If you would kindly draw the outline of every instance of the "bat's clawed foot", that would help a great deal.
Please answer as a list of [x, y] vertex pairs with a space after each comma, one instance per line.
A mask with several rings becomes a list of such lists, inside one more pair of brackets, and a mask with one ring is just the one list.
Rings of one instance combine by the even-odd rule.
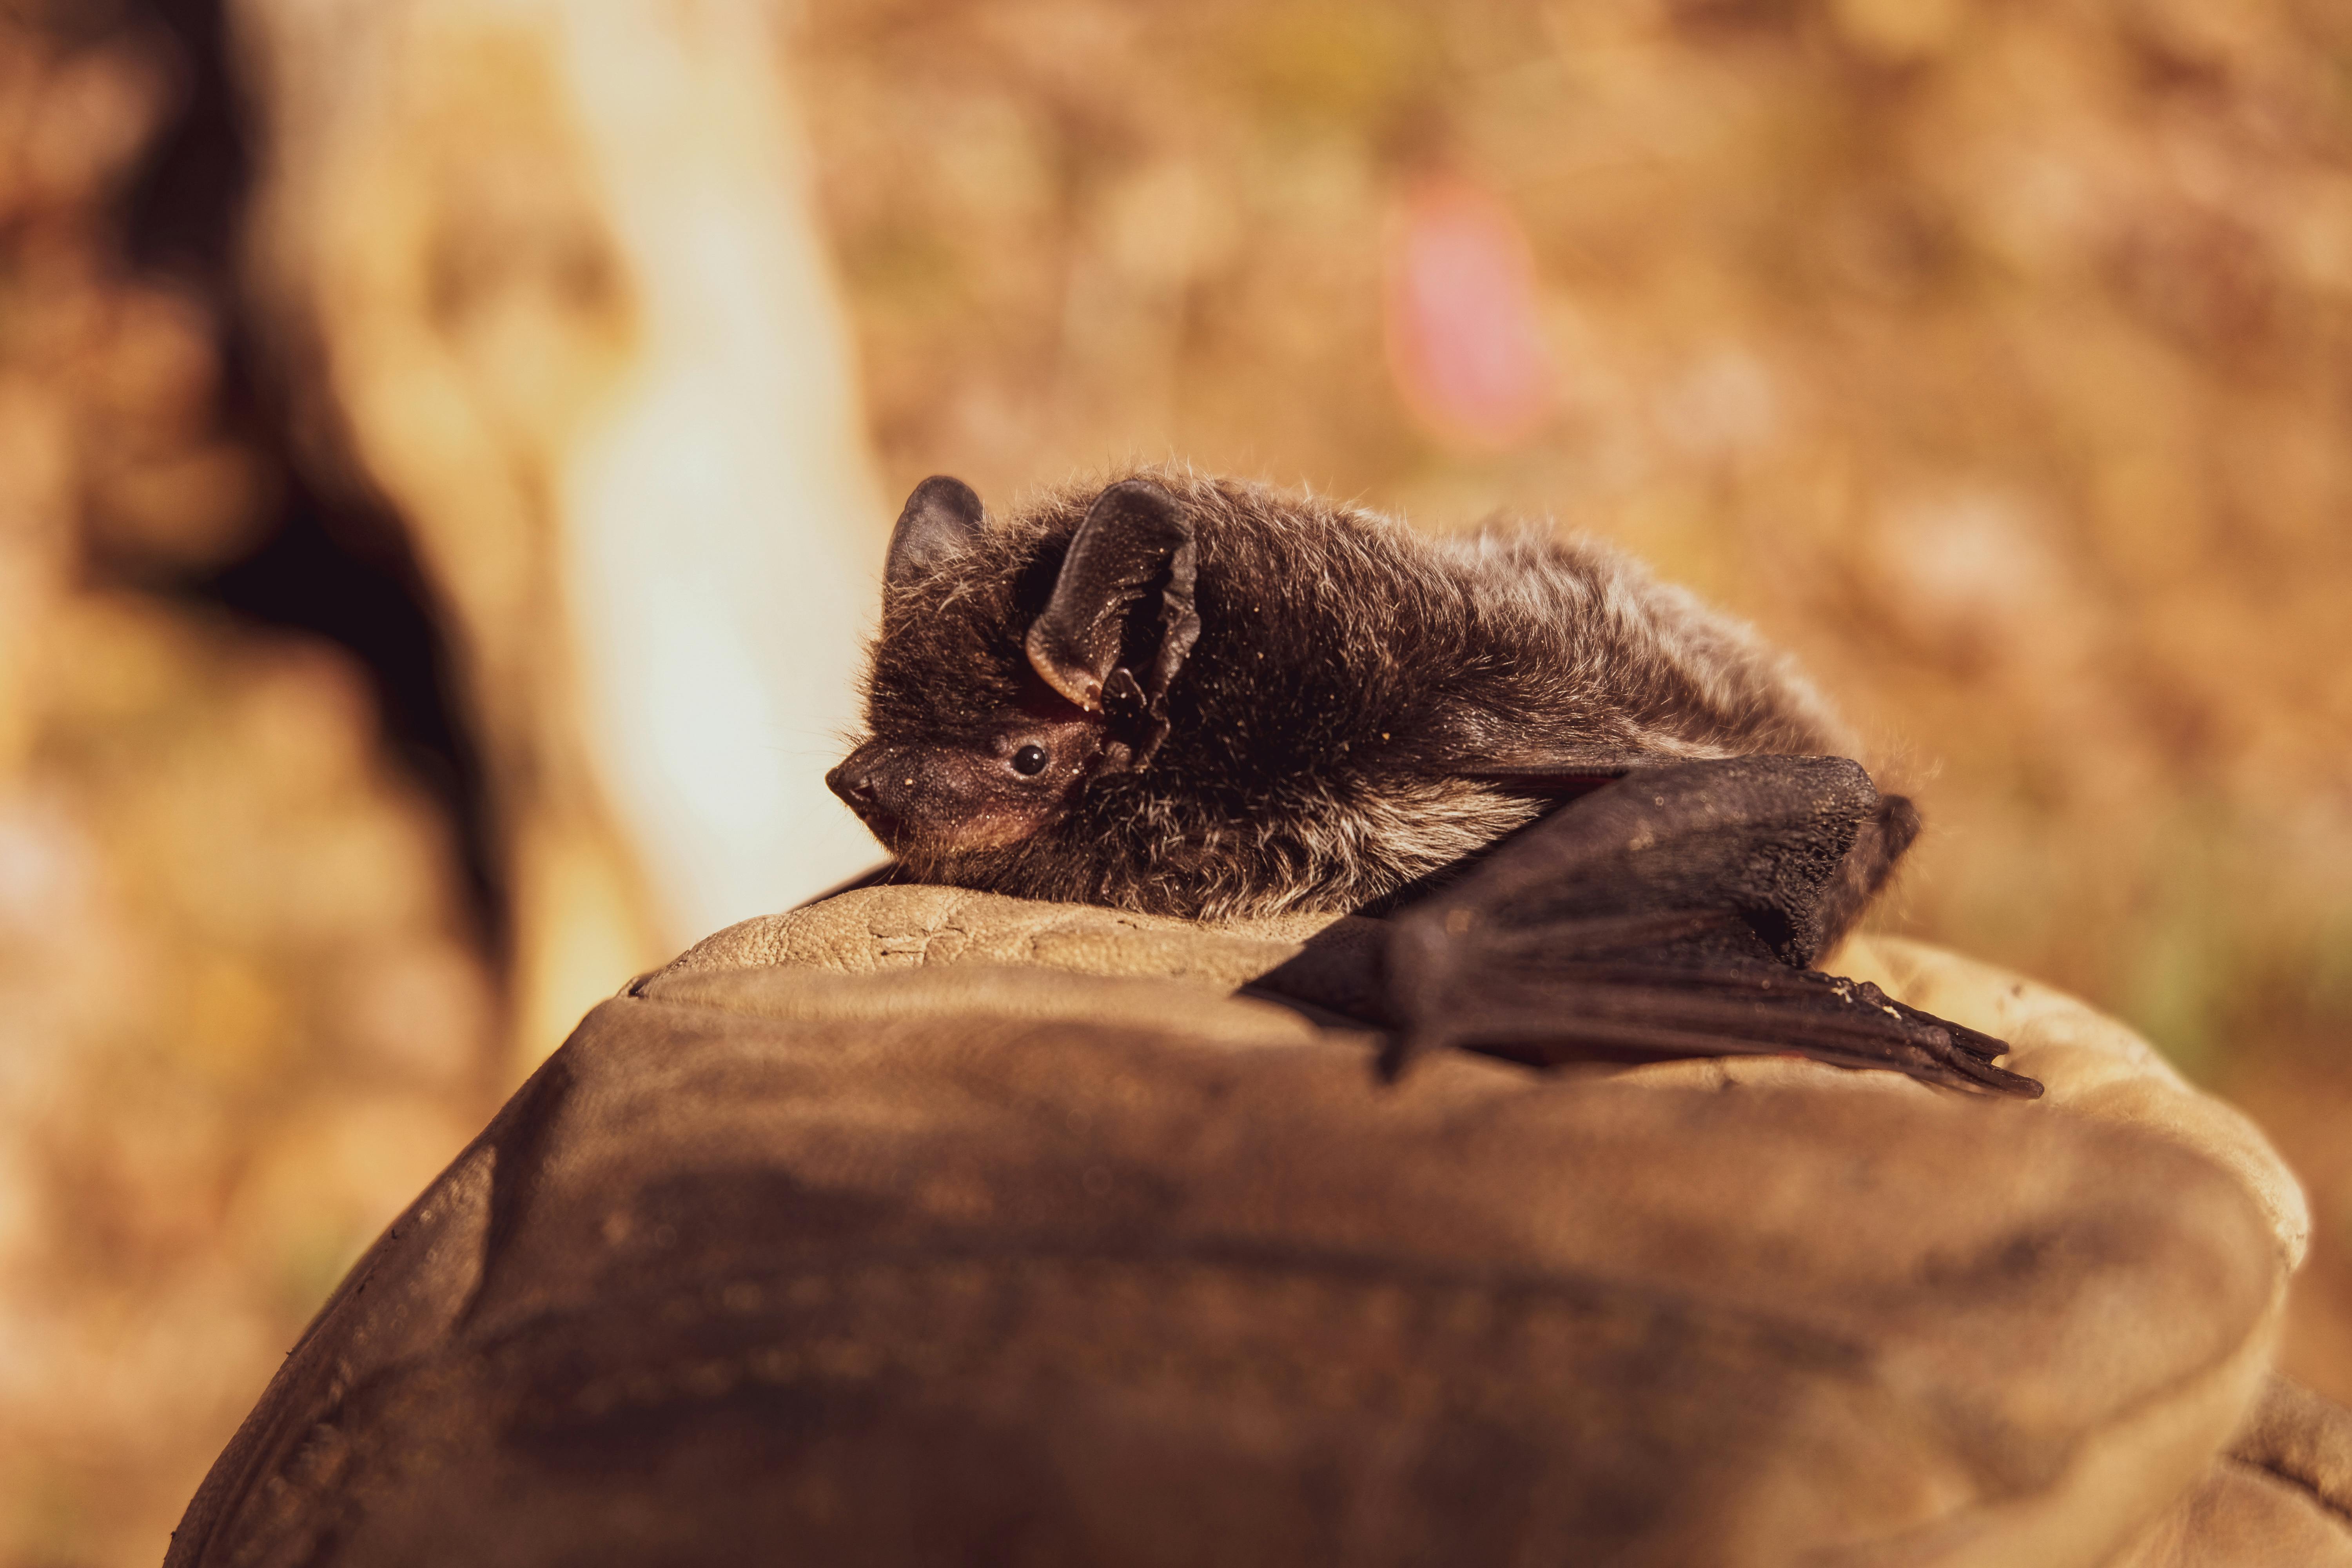
[[2040, 1098], [2044, 1089], [2039, 1081], [1994, 1065], [1995, 1059], [2009, 1053], [2008, 1043], [1891, 999], [1874, 984], [1809, 973], [1808, 978], [1826, 983], [1843, 1005], [1870, 1025], [1870, 1034], [1837, 1042], [1837, 1055], [1822, 1055], [1821, 1058], [1856, 1067], [1885, 1067], [1952, 1088], [2024, 1098]]

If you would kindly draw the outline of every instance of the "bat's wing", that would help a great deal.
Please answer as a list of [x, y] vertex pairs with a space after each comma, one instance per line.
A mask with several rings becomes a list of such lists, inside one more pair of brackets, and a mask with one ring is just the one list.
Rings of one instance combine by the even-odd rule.
[[1790, 1052], [1846, 1067], [1891, 1068], [1927, 1081], [1979, 1091], [2038, 1097], [2039, 1083], [1992, 1065], [2005, 1043], [1895, 1002], [1874, 988], [1810, 969], [1822, 943], [1821, 900], [1879, 797], [1860, 765], [1837, 758], [1746, 757], [1631, 770], [1587, 791], [1496, 848], [1470, 873], [1397, 914], [1387, 950], [1389, 1005], [1400, 1028], [1386, 1065], [1392, 1073], [1419, 1050], [1454, 1045], [1540, 1065], [1577, 1059], [1637, 1060]]

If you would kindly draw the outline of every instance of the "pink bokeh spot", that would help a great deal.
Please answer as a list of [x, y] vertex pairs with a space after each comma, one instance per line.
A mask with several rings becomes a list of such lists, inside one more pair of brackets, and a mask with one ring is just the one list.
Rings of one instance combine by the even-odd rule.
[[1499, 450], [1522, 442], [1541, 424], [1555, 402], [1556, 369], [1545, 342], [1530, 247], [1517, 219], [1498, 199], [1466, 181], [1450, 177], [1424, 181], [1402, 198], [1387, 238], [1384, 336], [1391, 374], [1408, 409], [1433, 435], [1455, 445]]

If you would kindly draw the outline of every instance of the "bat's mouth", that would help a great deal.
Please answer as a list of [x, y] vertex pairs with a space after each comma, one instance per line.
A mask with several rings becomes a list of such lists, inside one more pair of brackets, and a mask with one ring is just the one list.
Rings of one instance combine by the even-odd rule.
[[878, 773], [864, 747], [825, 774], [828, 788], [852, 810], [887, 846], [899, 826], [899, 815], [884, 806]]

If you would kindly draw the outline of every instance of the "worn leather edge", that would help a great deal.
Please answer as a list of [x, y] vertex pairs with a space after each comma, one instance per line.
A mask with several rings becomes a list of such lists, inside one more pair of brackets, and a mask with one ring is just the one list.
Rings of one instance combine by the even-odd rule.
[[912, 884], [856, 889], [817, 903], [740, 922], [698, 942], [657, 973], [782, 964], [859, 973], [981, 963], [1028, 964], [1066, 971], [1186, 980], [1230, 991], [1297, 954], [1308, 938], [1356, 917], [1313, 915], [1215, 923], [1129, 912], [1093, 906], [1041, 902], [953, 888]]
[[1173, 1028], [1208, 1042], [1233, 1047], [1307, 1044], [1349, 1037], [1346, 1032], [1323, 1029], [1289, 1007], [1251, 997], [1210, 994], [1195, 984], [1141, 976], [1108, 976], [1014, 964], [961, 963], [950, 969], [922, 968], [861, 974], [778, 966], [765, 969], [688, 969], [657, 973], [638, 984], [634, 994], [646, 1000], [719, 1008], [791, 1022], [868, 1021], [885, 1023], [956, 1016], [1001, 1020], [1086, 1020], [1118, 1026], [1158, 1030]]

